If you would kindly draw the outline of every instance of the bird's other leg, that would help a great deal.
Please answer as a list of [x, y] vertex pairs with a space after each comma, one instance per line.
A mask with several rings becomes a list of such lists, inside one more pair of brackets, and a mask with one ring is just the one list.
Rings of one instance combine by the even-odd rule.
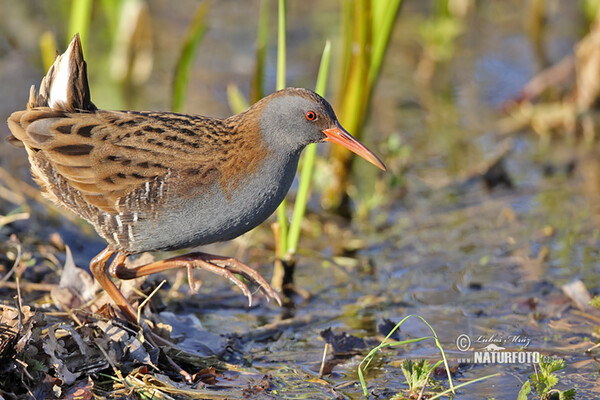
[[110, 274], [115, 277], [121, 279], [132, 279], [172, 269], [185, 267], [203, 269], [211, 272], [228, 279], [238, 286], [244, 294], [249, 300], [250, 306], [252, 303], [252, 294], [245, 283], [240, 280], [235, 274], [239, 274], [257, 285], [264, 294], [270, 299], [275, 299], [280, 306], [282, 303], [279, 295], [258, 272], [234, 258], [215, 255], [199, 252], [196, 252], [167, 259], [132, 268], [126, 267], [123, 258], [121, 263], [117, 263], [118, 257], [114, 260], [109, 269]]
[[[137, 317], [135, 309], [133, 308], [113, 282], [108, 275], [106, 266], [108, 261], [115, 252], [108, 247], [90, 261], [90, 269], [95, 279], [110, 296], [126, 317], [129, 320], [137, 325]], [[191, 384], [193, 380], [190, 374], [173, 361], [165, 351], [164, 355], [171, 366], [175, 368], [186, 381]], [[159, 339], [165, 343], [172, 345], [156, 334], [154, 334], [146, 323], [142, 321], [141, 325], [145, 333], [149, 335], [147, 339], [156, 349], [158, 347], [152, 338]], [[117, 253], [110, 266], [109, 270], [117, 270], [119, 266], [124, 264], [127, 255], [121, 253]]]
[[[137, 319], [135, 310], [129, 303], [114, 283], [110, 278], [107, 272], [107, 262], [112, 257], [115, 252], [108, 247], [91, 260], [90, 265], [90, 269], [95, 279], [112, 299], [130, 322], [136, 323]], [[114, 263], [119, 259], [119, 263], [123, 263], [126, 256], [119, 252], [111, 264], [111, 268]]]

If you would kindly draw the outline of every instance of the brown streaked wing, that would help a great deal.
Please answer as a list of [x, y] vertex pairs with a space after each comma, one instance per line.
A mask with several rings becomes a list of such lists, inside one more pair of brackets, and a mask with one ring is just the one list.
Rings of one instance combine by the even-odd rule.
[[[79, 191], [86, 201], [106, 212], [131, 211], [121, 209], [126, 206], [139, 207], [139, 202], [122, 201], [129, 195], [149, 187], [146, 183], [157, 182], [165, 178], [170, 171], [178, 171], [170, 179], [185, 175], [185, 184], [198, 186], [213, 181], [223, 159], [214, 155], [232, 142], [221, 141], [221, 135], [224, 128], [221, 120], [166, 113], [133, 113], [106, 111], [75, 113], [58, 112], [45, 108], [36, 108], [14, 113], [9, 120], [9, 125], [14, 137], [35, 151], [42, 151], [56, 172], [66, 179], [69, 185]], [[161, 188], [170, 183], [163, 180]]]

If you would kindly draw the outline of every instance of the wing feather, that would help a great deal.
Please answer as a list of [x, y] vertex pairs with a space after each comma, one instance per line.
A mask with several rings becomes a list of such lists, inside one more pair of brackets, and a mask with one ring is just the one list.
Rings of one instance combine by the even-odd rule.
[[[220, 151], [210, 141], [213, 136], [198, 134], [189, 130], [186, 135], [174, 134], [183, 117], [176, 114], [160, 113], [131, 113], [111, 111], [99, 111], [72, 113], [41, 107], [13, 113], [9, 119], [9, 126], [15, 139], [23, 143], [28, 150], [47, 160], [55, 172], [65, 179], [70, 187], [80, 192], [86, 201], [104, 211], [111, 213], [122, 212], [123, 198], [137, 190], [143, 189], [146, 183], [162, 178], [171, 170], [179, 171], [179, 175], [188, 175], [185, 185], [201, 185], [214, 181], [222, 159], [214, 156], [214, 151]], [[37, 177], [46, 182], [45, 189], [50, 191], [51, 180], [46, 177]], [[61, 193], [53, 193], [60, 200]], [[176, 183], [177, 179], [165, 184]]]

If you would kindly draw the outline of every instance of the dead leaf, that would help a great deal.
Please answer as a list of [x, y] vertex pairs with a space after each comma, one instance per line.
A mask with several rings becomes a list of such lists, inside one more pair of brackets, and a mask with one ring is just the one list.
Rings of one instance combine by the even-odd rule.
[[94, 298], [99, 286], [93, 279], [89, 273], [85, 270], [76, 266], [71, 252], [69, 246], [66, 246], [66, 257], [64, 266], [59, 285], [51, 290], [51, 296], [55, 304], [62, 309], [70, 309], [77, 308]]
[[20, 353], [25, 349], [31, 338], [32, 328], [43, 319], [42, 315], [34, 313], [29, 306], [23, 306], [20, 311], [14, 308], [4, 306], [0, 306], [4, 308], [0, 317], [0, 360], [8, 355], [7, 351], [12, 354], [16, 354]]
[[92, 379], [88, 375], [87, 380], [83, 380], [79, 382], [74, 386], [69, 389], [64, 395], [64, 399], [69, 400], [91, 400], [93, 397], [92, 390], [94, 385]]
[[581, 280], [578, 280], [562, 286], [562, 291], [572, 300], [574, 304], [579, 310], [584, 311], [589, 311], [594, 308], [589, 304], [592, 298]]
[[216, 369], [213, 367], [208, 367], [210, 368], [205, 368], [194, 374], [192, 378], [194, 382], [201, 382], [205, 384], [212, 385], [217, 385], [217, 377], [222, 377], [222, 375], [216, 373]]
[[143, 364], [152, 366], [157, 368], [158, 356], [158, 352], [148, 352], [144, 346], [138, 338], [116, 324], [112, 321], [99, 321], [97, 325], [105, 335], [104, 340], [97, 340], [96, 343], [104, 348], [112, 359], [112, 363], [116, 365], [125, 365], [127, 370], [135, 365]]
[[63, 345], [62, 341], [57, 340], [55, 330], [56, 326], [51, 326], [48, 330], [48, 338], [43, 344], [44, 351], [50, 356], [51, 364], [55, 370], [57, 375], [65, 384], [70, 385], [74, 383], [81, 373], [74, 373], [69, 370], [63, 358], [68, 353]]

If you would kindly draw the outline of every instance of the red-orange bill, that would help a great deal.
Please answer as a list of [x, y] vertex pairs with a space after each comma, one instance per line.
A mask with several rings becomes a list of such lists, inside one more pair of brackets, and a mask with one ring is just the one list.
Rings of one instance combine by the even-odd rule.
[[326, 137], [325, 141], [327, 141], [338, 144], [344, 147], [365, 159], [384, 171], [387, 170], [382, 161], [372, 152], [346, 131], [338, 124], [335, 127], [322, 130]]

